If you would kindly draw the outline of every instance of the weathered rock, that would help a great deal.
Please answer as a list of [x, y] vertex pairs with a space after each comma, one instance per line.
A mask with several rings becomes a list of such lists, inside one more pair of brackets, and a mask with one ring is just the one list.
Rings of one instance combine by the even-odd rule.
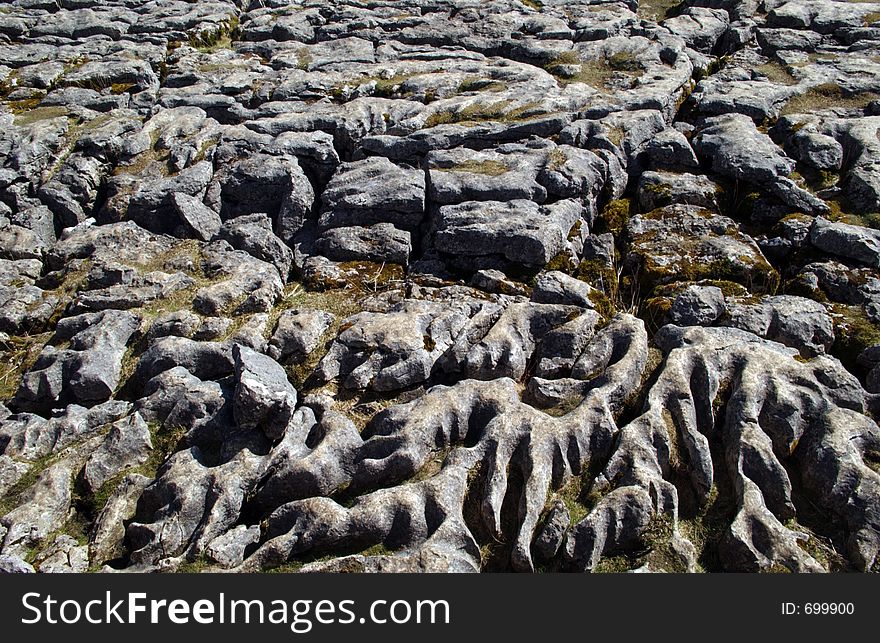
[[510, 263], [541, 268], [561, 251], [569, 233], [581, 214], [582, 206], [577, 202], [566, 200], [547, 206], [540, 206], [531, 201], [491, 202], [474, 202], [441, 207], [434, 228], [434, 247], [454, 265], [466, 268], [485, 264], [489, 266]]
[[174, 367], [157, 375], [148, 381], [144, 390], [144, 396], [137, 402], [137, 410], [147, 422], [158, 423], [173, 431], [200, 431], [203, 427], [209, 434], [218, 430], [227, 431], [234, 421], [228, 401], [233, 391], [215, 382], [201, 380], [182, 367]]
[[503, 149], [496, 151], [476, 151], [462, 148], [432, 152], [426, 159], [429, 181], [429, 193], [431, 201], [441, 205], [462, 203], [468, 201], [507, 201], [522, 199], [543, 203], [548, 191], [536, 181], [543, 162], [543, 154], [520, 146], [509, 146], [513, 149]]
[[271, 358], [237, 344], [232, 349], [235, 367], [236, 386], [233, 401], [233, 411], [237, 424], [243, 428], [260, 428], [271, 439], [276, 439], [282, 436], [291, 420], [296, 407], [297, 397], [296, 391], [289, 381], [283, 368]]
[[719, 288], [712, 286], [695, 286], [690, 286], [675, 298], [669, 313], [669, 318], [672, 323], [682, 326], [698, 325], [703, 326], [712, 324], [726, 312], [725, 297]]
[[727, 31], [730, 21], [727, 11], [723, 9], [713, 9], [698, 7], [689, 7], [681, 14], [663, 21], [664, 26], [675, 34], [683, 38], [692, 49], [706, 53], [710, 53], [723, 34]]
[[[862, 443], [852, 442], [844, 448], [833, 436], [863, 434], [870, 443], [877, 428], [864, 414], [866, 397], [858, 382], [834, 360], [822, 356], [806, 364], [795, 359], [796, 351], [739, 330], [664, 327], [654, 339], [667, 356], [661, 375], [649, 393], [645, 413], [622, 430], [617, 454], [613, 455], [600, 480], [644, 489], [653, 484], [661, 485], [660, 506], [668, 506], [675, 516], [678, 494], [662, 480], [662, 468], [669, 465], [669, 451], [651, 452], [640, 451], [647, 441], [670, 441], [669, 431], [676, 430], [690, 461], [688, 471], [698, 507], [706, 504], [716, 473], [709, 446], [719, 430], [726, 436], [720, 443], [726, 454], [724, 465], [735, 483], [736, 515], [720, 543], [720, 557], [726, 568], [767, 569], [777, 563], [794, 570], [822, 571], [823, 567], [796, 544], [803, 536], [783, 524], [797, 513], [791, 499], [791, 483], [783, 463], [795, 466], [807, 477], [807, 492], [826, 508], [834, 502], [826, 493], [846, 475], [855, 475], [870, 487], [876, 483], [858, 454]], [[843, 508], [870, 502], [859, 485], [841, 484], [835, 496], [851, 498], [838, 508], [861, 537], [850, 540], [850, 556], [861, 566], [878, 554], [876, 532], [864, 522], [864, 514]], [[724, 417], [715, 418], [712, 404], [696, 404], [693, 396], [693, 378], [702, 377], [701, 395], [728, 400]], [[823, 384], [809, 374], [821, 371]], [[721, 382], [732, 382], [732, 389], [722, 387]]]
[[[596, 331], [601, 318], [597, 312], [588, 310], [581, 315], [555, 328], [544, 335], [541, 339], [534, 379], [564, 377], [570, 375], [576, 364], [581, 361], [585, 347], [592, 339]], [[581, 371], [588, 370], [581, 367]]]
[[270, 455], [267, 470], [272, 471], [274, 475], [263, 477], [257, 484], [253, 498], [254, 506], [266, 513], [291, 501], [330, 494], [348, 481], [363, 440], [351, 420], [332, 410], [319, 410], [320, 420], [310, 408], [300, 408], [296, 413], [286, 433]]
[[20, 574], [35, 573], [34, 567], [19, 556], [10, 554], [2, 554], [0, 557], [0, 573], [5, 574]]
[[710, 161], [714, 171], [731, 178], [765, 186], [786, 203], [808, 213], [818, 213], [827, 212], [829, 208], [826, 204], [787, 178], [795, 170], [795, 163], [765, 134], [759, 132], [751, 119], [741, 114], [728, 114], [709, 118], [693, 140], [694, 147], [697, 153]]
[[553, 559], [562, 544], [566, 530], [569, 528], [571, 520], [569, 512], [562, 501], [557, 500], [552, 506], [533, 544], [533, 553], [537, 561], [549, 561]]
[[733, 220], [693, 206], [671, 206], [643, 215], [632, 217], [626, 229], [631, 241], [627, 262], [637, 267], [643, 279], [656, 284], [705, 279], [726, 279], [760, 290], [770, 290], [778, 277], [752, 238], [741, 232]]
[[333, 314], [321, 310], [299, 309], [292, 309], [284, 312], [278, 319], [277, 325], [269, 342], [268, 355], [278, 362], [297, 361], [309, 354], [317, 348], [320, 340], [336, 318]]
[[242, 563], [248, 549], [258, 543], [260, 539], [260, 530], [258, 526], [248, 527], [244, 525], [239, 525], [228, 532], [215, 538], [206, 548], [206, 555], [225, 568], [236, 567]]
[[222, 172], [220, 178], [220, 213], [226, 218], [232, 218], [247, 214], [264, 213], [273, 220], [275, 233], [285, 242], [289, 242], [300, 228], [304, 219], [309, 216], [315, 199], [314, 190], [299, 165], [295, 157], [255, 154], [233, 164]]
[[172, 571], [207, 562], [213, 570], [254, 571], [292, 563], [306, 572], [604, 571], [627, 564], [635, 572], [876, 570], [878, 553], [877, 396], [880, 386], [880, 242], [874, 229], [880, 205], [879, 3], [808, 0], [702, 0], [667, 9], [639, 2], [350, 2], [342, 3], [17, 0], [0, 11], [0, 327], [0, 501], [0, 572]]
[[[469, 347], [460, 362], [462, 368], [468, 377], [487, 380], [503, 377], [518, 379], [524, 376], [530, 360], [542, 337], [555, 327], [561, 326], [565, 322], [583, 311], [573, 307], [553, 304], [514, 303], [508, 306], [487, 332]], [[454, 352], [450, 357], [450, 361], [457, 357]]]
[[89, 568], [88, 547], [84, 545], [79, 545], [76, 539], [66, 535], [59, 535], [49, 547], [41, 552], [35, 559], [35, 565], [40, 573], [83, 573]]
[[[22, 479], [30, 467], [25, 463], [17, 461], [8, 455], [0, 455], [0, 496], [5, 495], [7, 491], [15, 485], [18, 481]], [[4, 433], [0, 433], [0, 440], [6, 438], [4, 426]]]
[[647, 212], [673, 204], [693, 205], [709, 209], [718, 209], [718, 201], [719, 186], [706, 177], [693, 174], [645, 171], [639, 179], [638, 192], [639, 203], [643, 211]]
[[123, 418], [131, 412], [131, 404], [120, 400], [112, 400], [88, 409], [74, 404], [68, 405], [62, 413], [48, 419], [29, 413], [21, 413], [13, 415], [3, 420], [0, 430], [0, 442], [6, 455], [32, 461], [51, 455], [56, 455], [79, 442], [97, 435], [105, 426]]
[[62, 461], [48, 467], [24, 493], [19, 506], [0, 518], [0, 524], [7, 530], [0, 546], [0, 554], [24, 555], [31, 548], [39, 545], [55, 530], [66, 521], [71, 502], [72, 493], [72, 471], [68, 462]]
[[181, 366], [197, 377], [207, 379], [223, 377], [232, 373], [235, 367], [230, 346], [214, 342], [197, 342], [186, 338], [166, 337], [157, 341], [147, 350], [140, 357], [133, 376], [134, 380], [142, 385], [160, 373]]
[[566, 145], [560, 145], [547, 152], [545, 163], [538, 176], [538, 182], [545, 187], [550, 196], [563, 199], [574, 198], [581, 199], [585, 210], [582, 216], [589, 226], [593, 224], [598, 208], [598, 201], [604, 190], [610, 185], [612, 190], [616, 187], [615, 173], [612, 167], [619, 168], [615, 157], [604, 158], [598, 153]]
[[146, 90], [158, 87], [159, 81], [149, 64], [142, 60], [121, 58], [116, 60], [90, 61], [64, 75], [62, 83], [67, 86], [74, 86], [92, 88], [105, 88], [114, 85], [131, 85], [140, 90]]
[[646, 158], [648, 165], [655, 168], [672, 170], [679, 169], [689, 169], [699, 167], [699, 162], [686, 136], [672, 127], [664, 130], [646, 142], [643, 154]]
[[199, 316], [190, 311], [178, 311], [164, 314], [158, 317], [154, 320], [147, 333], [147, 337], [151, 342], [156, 339], [169, 336], [173, 336], [189, 338], [202, 326], [203, 322]]
[[438, 303], [413, 301], [404, 302], [385, 313], [359, 313], [343, 321], [341, 331], [316, 369], [316, 375], [324, 381], [343, 376], [342, 385], [348, 388], [372, 388], [379, 391], [395, 390], [411, 386], [427, 380], [437, 359], [449, 348], [466, 325], [471, 312], [466, 304], [445, 305]]
[[699, 131], [693, 142], [696, 150], [699, 154], [711, 160], [713, 170], [730, 177], [756, 183], [769, 183], [774, 181], [780, 176], [788, 176], [794, 169], [794, 162], [786, 157], [768, 136], [760, 133], [750, 119], [738, 114], [731, 114], [707, 119], [705, 128]]
[[403, 229], [418, 227], [424, 215], [425, 189], [425, 178], [423, 172], [398, 166], [381, 157], [372, 157], [364, 160], [340, 165], [336, 173], [321, 196], [322, 212], [319, 221], [321, 227], [366, 226], [378, 223], [389, 223]]
[[149, 478], [138, 474], [128, 474], [119, 483], [108, 499], [97, 518], [89, 539], [89, 557], [93, 563], [98, 564], [104, 563], [120, 557], [124, 554], [123, 539], [125, 535], [125, 524], [134, 517], [137, 502], [141, 494], [148, 484], [152, 482]]
[[866, 264], [875, 268], [880, 267], [880, 233], [872, 229], [839, 222], [835, 222], [819, 217], [814, 222], [810, 232], [810, 242], [819, 249], [836, 256], [852, 259]]
[[179, 219], [174, 200], [175, 194], [182, 194], [202, 200], [213, 175], [213, 168], [210, 162], [203, 161], [173, 176], [157, 178], [140, 184], [129, 200], [127, 214], [129, 218], [148, 230], [159, 233], [172, 233], [178, 224]]
[[791, 149], [790, 154], [798, 160], [818, 170], [836, 171], [841, 169], [844, 153], [842, 145], [832, 137], [819, 133], [812, 128], [806, 127], [798, 130], [791, 138], [786, 141], [786, 149]]
[[290, 249], [273, 233], [271, 221], [266, 215], [259, 213], [240, 216], [229, 220], [221, 227], [220, 236], [238, 250], [242, 250], [260, 260], [275, 266], [282, 281], [286, 281], [292, 262], [292, 255]]
[[137, 513], [126, 529], [127, 538], [131, 544], [131, 562], [136, 567], [155, 569], [161, 561], [184, 560], [188, 557], [195, 558], [218, 536], [228, 531], [238, 519], [247, 488], [252, 488], [262, 472], [263, 457], [256, 455], [246, 448], [241, 449], [220, 465], [209, 468], [202, 463], [205, 456], [196, 446], [176, 452], [164, 463], [155, 482], [145, 489], [138, 503]]
[[550, 271], [539, 276], [532, 293], [531, 300], [538, 303], [572, 305], [587, 308], [593, 308], [591, 296], [593, 289], [586, 283], [557, 271]]
[[398, 229], [390, 223], [378, 223], [368, 227], [354, 226], [339, 227], [326, 230], [319, 236], [315, 243], [315, 249], [329, 259], [343, 262], [352, 261], [368, 261], [380, 263], [387, 262], [407, 265], [412, 248], [411, 237], [408, 231]]
[[83, 468], [82, 477], [87, 487], [92, 493], [96, 493], [109, 481], [125, 470], [145, 463], [153, 447], [148, 426], [141, 416], [137, 412], [110, 425], [110, 430], [103, 442], [91, 455]]
[[197, 199], [191, 196], [181, 193], [175, 193], [171, 198], [178, 215], [187, 231], [202, 241], [211, 241], [220, 231], [222, 224], [220, 216]]
[[[404, 546], [417, 547], [437, 561], [430, 568], [447, 569], [448, 557], [432, 553], [454, 542], [460, 543], [469, 558], [479, 555], [460, 509], [468, 487], [468, 472], [484, 462], [488, 468], [485, 497], [479, 519], [493, 533], [501, 533], [501, 506], [508, 484], [508, 467], [521, 469], [529, 490], [515, 528], [511, 562], [516, 568], [531, 569], [531, 546], [534, 531], [550, 491], [582, 467], [590, 458], [608, 448], [615, 427], [613, 417], [629, 386], [641, 377], [647, 345], [640, 323], [623, 316], [603, 332], [620, 350], [605, 354], [607, 378], [576, 408], [565, 416], [553, 418], [520, 402], [514, 381], [505, 378], [487, 382], [465, 381], [453, 387], [437, 386], [419, 400], [383, 411], [366, 429], [365, 458], [358, 463], [350, 488], [358, 489], [383, 487], [361, 496], [349, 509], [322, 497], [294, 501], [278, 508], [269, 518], [268, 539], [243, 563], [241, 570], [278, 565], [303, 552], [317, 552], [338, 547], [365, 547], [394, 535]], [[435, 448], [453, 448], [438, 472], [414, 484], [388, 486], [412, 476], [431, 462]], [[425, 510], [438, 502], [444, 509], [437, 524], [427, 522]], [[480, 427], [475, 447], [463, 448], [472, 422]], [[392, 531], [399, 511], [405, 511], [408, 518], [404, 532]], [[564, 448], [575, 439], [578, 449]], [[402, 442], [405, 448], [398, 452], [396, 445]], [[618, 538], [609, 528], [609, 539]]]
[[8, 225], [0, 229], [0, 258], [13, 260], [28, 259], [42, 259], [46, 249], [45, 243], [32, 230], [16, 225]]
[[474, 287], [492, 293], [511, 295], [528, 295], [529, 291], [526, 285], [515, 282], [508, 278], [506, 274], [498, 270], [488, 269], [478, 271], [471, 277], [470, 284]]
[[[283, 285], [278, 269], [242, 250], [234, 250], [225, 240], [211, 244], [202, 250], [202, 269], [210, 279], [211, 283], [199, 289], [193, 299], [193, 309], [202, 314], [213, 316], [228, 314], [237, 315], [255, 312], [264, 312], [270, 310], [282, 293]], [[271, 246], [276, 243], [258, 223], [257, 238], [262, 239]], [[284, 257], [278, 257], [274, 261], [282, 261]]]
[[877, 166], [876, 160], [880, 145], [877, 133], [880, 128], [880, 115], [853, 119], [843, 119], [834, 125], [834, 133], [843, 143], [847, 157], [848, 170], [846, 174], [847, 197], [859, 213], [876, 212], [880, 207], [880, 170]]
[[830, 6], [814, 0], [798, 0], [794, 2], [786, 2], [776, 7], [768, 13], [768, 24], [775, 26], [799, 29], [808, 29], [820, 33], [831, 33], [836, 29], [848, 26], [859, 26], [864, 23], [864, 18], [871, 10], [871, 5], [859, 6], [844, 5], [838, 6], [834, 5]]
[[141, 318], [131, 313], [111, 310], [99, 313], [90, 313], [68, 318], [59, 324], [56, 334], [57, 341], [69, 340], [69, 348], [60, 350], [50, 345], [44, 348], [34, 365], [24, 376], [16, 396], [17, 403], [24, 408], [40, 408], [59, 400], [68, 400], [86, 404], [94, 404], [107, 400], [115, 391], [120, 382], [123, 358], [129, 341], [140, 326]]
[[833, 322], [823, 305], [817, 302], [800, 297], [783, 295], [765, 298], [756, 304], [748, 304], [735, 303], [728, 308], [730, 318], [724, 324], [745, 330], [792, 347], [811, 357], [825, 352], [831, 348], [835, 338]]

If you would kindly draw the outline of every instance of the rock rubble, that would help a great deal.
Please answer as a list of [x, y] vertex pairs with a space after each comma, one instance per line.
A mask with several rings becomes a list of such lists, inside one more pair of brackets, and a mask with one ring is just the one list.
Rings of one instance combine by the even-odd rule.
[[0, 573], [243, 571], [477, 572], [482, 571], [879, 571], [880, 542], [880, 225], [880, 3], [800, 0], [668, 3], [630, 0], [357, 1], [129, 0], [52, 2], [12, 0], [0, 12]]

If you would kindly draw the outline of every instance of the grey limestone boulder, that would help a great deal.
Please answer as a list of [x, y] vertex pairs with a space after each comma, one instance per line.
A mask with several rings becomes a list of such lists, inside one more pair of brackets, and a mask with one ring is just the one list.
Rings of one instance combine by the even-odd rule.
[[569, 233], [582, 214], [582, 205], [572, 200], [561, 201], [549, 206], [541, 206], [531, 201], [519, 200], [507, 202], [473, 202], [441, 207], [435, 224], [434, 247], [452, 263], [460, 265], [474, 265], [481, 257], [502, 264], [506, 261], [537, 267], [545, 265], [562, 250]]
[[591, 296], [593, 288], [588, 284], [558, 271], [549, 271], [539, 276], [532, 293], [531, 300], [538, 303], [572, 305], [587, 308], [593, 308]]
[[669, 318], [671, 322], [681, 326], [704, 325], [711, 325], [726, 312], [725, 298], [719, 287], [694, 285], [689, 287], [676, 297], [669, 312]]
[[340, 165], [321, 197], [322, 211], [319, 221], [322, 227], [335, 227], [355, 225], [365, 226], [377, 223], [390, 223], [400, 228], [413, 228], [420, 223], [424, 215], [425, 187], [425, 177], [423, 171], [399, 166], [382, 157], [371, 157], [363, 160]]
[[275, 329], [269, 343], [268, 355], [279, 362], [295, 361], [304, 357], [316, 349], [320, 340], [336, 318], [333, 314], [322, 310], [302, 309], [292, 309], [283, 312], [279, 318]]
[[35, 573], [34, 567], [19, 556], [9, 554], [0, 555], [0, 573], [5, 574], [20, 574]]
[[705, 176], [681, 173], [645, 171], [640, 177], [638, 187], [638, 200], [642, 210], [647, 212], [673, 204], [692, 205], [710, 209], [717, 209], [720, 189], [717, 184]]
[[315, 241], [315, 249], [329, 259], [343, 262], [350, 261], [364, 261], [397, 263], [407, 265], [412, 249], [411, 235], [408, 231], [399, 229], [390, 223], [378, 223], [368, 227], [356, 226], [339, 227], [326, 230]]
[[64, 319], [55, 334], [58, 341], [69, 340], [69, 348], [58, 349], [50, 345], [46, 346], [33, 366], [25, 375], [15, 398], [25, 407], [41, 408], [59, 399], [68, 399], [82, 404], [93, 405], [109, 399], [120, 383], [125, 351], [130, 339], [140, 328], [141, 318], [129, 312], [111, 310], [98, 313], [89, 313]]
[[258, 526], [249, 527], [245, 525], [240, 525], [215, 538], [206, 548], [206, 555], [223, 567], [228, 568], [236, 567], [242, 563], [248, 548], [257, 544], [260, 538], [260, 530]]
[[137, 412], [112, 424], [106, 437], [99, 447], [92, 452], [83, 468], [82, 477], [89, 490], [94, 493], [100, 490], [104, 484], [125, 470], [145, 463], [153, 447], [149, 428], [141, 416]]
[[543, 161], [543, 155], [537, 150], [522, 149], [477, 151], [461, 148], [431, 152], [426, 159], [429, 179], [429, 194], [432, 202], [439, 204], [454, 204], [470, 201], [508, 201], [518, 199], [525, 199], [541, 203], [546, 199], [547, 191], [537, 180]]
[[808, 213], [820, 213], [828, 211], [828, 206], [788, 178], [795, 168], [795, 161], [788, 157], [768, 136], [757, 129], [752, 119], [742, 114], [727, 114], [706, 119], [705, 125], [693, 139], [693, 145], [698, 154], [709, 161], [714, 171], [731, 178], [765, 186], [786, 203]]
[[819, 217], [814, 222], [810, 232], [810, 241], [814, 246], [827, 253], [836, 256], [855, 260], [873, 267], [880, 267], [880, 233], [872, 229], [839, 222], [835, 222]]
[[283, 368], [271, 358], [237, 344], [232, 348], [232, 354], [235, 361], [236, 386], [233, 401], [233, 411], [237, 424], [244, 428], [261, 428], [271, 440], [280, 437], [284, 432], [296, 409], [297, 397], [296, 391], [289, 381]]
[[206, 206], [199, 200], [189, 195], [181, 193], [175, 193], [172, 197], [173, 204], [182, 223], [186, 227], [187, 231], [202, 241], [211, 241], [220, 231], [223, 222], [218, 214]]
[[23, 501], [19, 506], [0, 518], [0, 525], [6, 529], [0, 548], [0, 554], [25, 555], [28, 550], [43, 543], [47, 537], [66, 521], [72, 498], [72, 472], [69, 461], [61, 461], [50, 466], [41, 473], [33, 485], [24, 491]]
[[262, 213], [254, 213], [233, 218], [225, 222], [219, 232], [219, 236], [230, 243], [232, 247], [246, 252], [261, 261], [274, 265], [282, 281], [286, 281], [292, 262], [292, 252], [273, 231], [271, 221], [267, 215]]

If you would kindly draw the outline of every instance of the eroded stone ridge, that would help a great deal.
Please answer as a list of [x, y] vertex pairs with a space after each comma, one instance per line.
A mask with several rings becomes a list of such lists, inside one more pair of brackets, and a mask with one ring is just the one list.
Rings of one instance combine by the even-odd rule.
[[259, 570], [316, 571], [878, 571], [880, 547], [880, 230], [880, 3], [806, 0], [340, 1], [14, 0], [0, 12], [0, 570], [14, 572]]

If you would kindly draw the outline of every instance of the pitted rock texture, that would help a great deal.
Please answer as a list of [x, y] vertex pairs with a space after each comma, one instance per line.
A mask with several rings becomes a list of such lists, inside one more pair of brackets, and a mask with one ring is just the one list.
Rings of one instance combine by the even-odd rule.
[[309, 571], [419, 572], [540, 571], [860, 571], [880, 568], [880, 208], [880, 3], [831, 1], [392, 0], [12, 2], [0, 14], [0, 572]]

